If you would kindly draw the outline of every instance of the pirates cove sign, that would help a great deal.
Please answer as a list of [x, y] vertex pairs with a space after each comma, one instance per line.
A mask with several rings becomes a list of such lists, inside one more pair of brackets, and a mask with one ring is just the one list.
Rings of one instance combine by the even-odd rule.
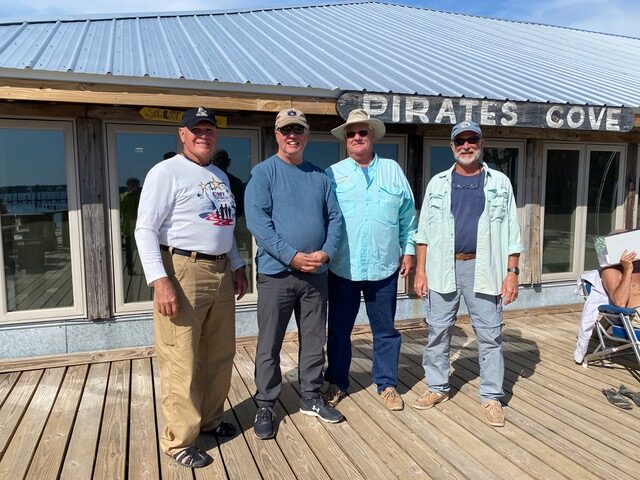
[[388, 124], [421, 124], [452, 125], [464, 120], [472, 120], [483, 126], [519, 127], [628, 132], [634, 127], [634, 109], [622, 107], [599, 106], [503, 101], [445, 97], [353, 92], [345, 92], [337, 99], [336, 110], [345, 120], [353, 109], [362, 108], [372, 116]]

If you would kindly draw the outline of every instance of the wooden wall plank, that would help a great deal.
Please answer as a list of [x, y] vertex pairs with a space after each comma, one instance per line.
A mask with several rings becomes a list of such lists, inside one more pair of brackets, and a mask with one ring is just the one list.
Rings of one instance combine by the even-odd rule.
[[43, 374], [43, 370], [36, 370], [23, 373], [17, 381], [14, 387], [0, 410], [0, 456], [4, 453], [17, 428]]
[[85, 273], [84, 277], [86, 288], [87, 314], [89, 319], [109, 318], [111, 314], [110, 302], [110, 288], [105, 287], [110, 284], [110, 269], [107, 226], [109, 222], [106, 210], [108, 199], [106, 188], [106, 157], [103, 126], [100, 120], [85, 117], [76, 119], [76, 131], [78, 150], [78, 173], [81, 202]]
[[70, 442], [68, 447], [60, 477], [61, 480], [88, 480], [92, 478], [97, 446], [110, 367], [110, 363], [98, 363], [90, 366], [89, 371], [76, 417]]
[[63, 384], [57, 397], [28, 471], [25, 478], [31, 480], [58, 479], [73, 426], [87, 374], [89, 367], [85, 365], [68, 367]]
[[131, 366], [129, 361], [120, 361], [111, 363], [108, 386], [106, 393], [105, 405], [93, 477], [97, 480], [124, 480], [126, 476], [126, 464], [128, 449], [127, 445], [128, 435], [130, 390], [130, 380]]
[[159, 478], [159, 465], [153, 389], [153, 379], [150, 359], [144, 359], [131, 361], [131, 386], [129, 451], [128, 458], [128, 479], [152, 479]]
[[65, 372], [65, 368], [46, 369], [43, 375], [25, 413], [18, 426], [15, 433], [0, 462], [0, 478], [11, 479], [20, 479], [24, 478], [38, 444], [40, 437], [61, 385]]

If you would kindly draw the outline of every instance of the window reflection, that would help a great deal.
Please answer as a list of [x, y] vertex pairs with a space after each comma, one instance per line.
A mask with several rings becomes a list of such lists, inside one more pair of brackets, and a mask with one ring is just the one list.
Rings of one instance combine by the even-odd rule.
[[580, 152], [576, 150], [548, 150], [546, 164], [546, 183], [545, 192], [542, 273], [552, 273], [569, 272], [573, 271], [574, 244], [576, 219], [579, 159]]
[[0, 223], [2, 230], [3, 261], [6, 284], [7, 311], [22, 311], [73, 306], [73, 289], [69, 232], [69, 219], [65, 157], [65, 133], [61, 130], [50, 130], [19, 128], [0, 128]]
[[304, 151], [304, 158], [311, 163], [324, 170], [341, 160], [340, 155], [340, 143], [338, 140], [332, 141], [327, 141], [309, 140]]

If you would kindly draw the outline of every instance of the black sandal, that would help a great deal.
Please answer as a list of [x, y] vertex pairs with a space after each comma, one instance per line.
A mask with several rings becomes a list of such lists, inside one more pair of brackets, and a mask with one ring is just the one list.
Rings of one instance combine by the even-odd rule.
[[201, 468], [213, 462], [212, 457], [206, 452], [195, 446], [191, 446], [173, 455], [172, 458], [180, 465], [191, 468]]
[[211, 430], [202, 431], [201, 433], [205, 434], [214, 435], [220, 438], [230, 438], [236, 435], [237, 431], [236, 427], [232, 424], [227, 422], [221, 422], [218, 426]]
[[602, 389], [602, 392], [607, 398], [610, 403], [619, 408], [626, 410], [631, 410], [634, 406], [614, 388], [609, 389]]
[[620, 385], [619, 389], [619, 393], [624, 396], [629, 398], [638, 406], [640, 406], [640, 392], [634, 392], [628, 388], [624, 385]]

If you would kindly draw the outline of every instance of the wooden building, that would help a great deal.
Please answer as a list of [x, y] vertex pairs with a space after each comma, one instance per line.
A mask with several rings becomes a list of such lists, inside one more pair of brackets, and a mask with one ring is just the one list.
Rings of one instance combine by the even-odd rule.
[[[134, 246], [128, 254], [131, 221], [122, 205], [130, 178], [143, 183], [146, 172], [168, 152], [180, 150], [176, 127], [183, 109], [203, 105], [220, 113], [219, 147], [230, 154], [229, 172], [246, 183], [252, 167], [275, 151], [273, 124], [277, 110], [295, 106], [308, 114], [312, 134], [305, 153], [308, 159], [324, 168], [345, 157], [345, 147], [328, 134], [357, 105], [387, 123], [387, 136], [375, 146], [379, 155], [398, 160], [410, 180], [419, 209], [427, 180], [453, 162], [448, 142], [451, 125], [467, 117], [482, 123], [485, 139], [485, 161], [508, 174], [514, 184], [526, 251], [521, 258], [521, 294], [513, 310], [579, 302], [573, 291], [577, 276], [597, 265], [592, 239], [616, 228], [634, 228], [638, 222], [637, 194], [640, 133], [640, 40], [571, 29], [468, 16], [375, 2], [349, 2], [341, 4], [231, 12], [199, 12], [15, 21], [0, 23], [0, 223], [2, 227], [0, 288], [0, 358], [95, 350], [152, 344], [151, 299]], [[251, 290], [237, 308], [238, 335], [256, 334], [254, 281]], [[398, 320], [424, 317], [423, 303], [403, 284], [399, 290]], [[251, 275], [255, 245], [241, 217], [236, 235]]]

